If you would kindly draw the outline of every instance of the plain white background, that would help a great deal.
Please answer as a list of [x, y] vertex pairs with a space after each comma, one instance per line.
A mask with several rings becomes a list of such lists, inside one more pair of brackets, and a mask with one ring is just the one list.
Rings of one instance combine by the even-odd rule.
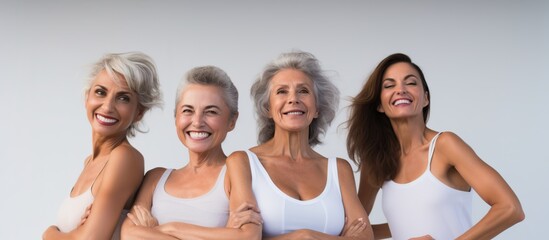
[[[325, 155], [348, 158], [345, 147], [346, 130], [338, 125], [345, 121], [350, 97], [356, 94], [375, 65], [384, 57], [395, 52], [407, 53], [422, 68], [430, 85], [432, 110], [428, 126], [437, 130], [453, 131], [469, 143], [484, 160], [500, 172], [521, 199], [527, 219], [500, 235], [497, 239], [538, 239], [547, 233], [543, 230], [549, 210], [546, 206], [549, 160], [547, 119], [549, 115], [546, 100], [549, 94], [549, 5], [547, 1], [518, 1], [335, 1], [331, 2], [309, 1], [79, 1], [2, 1], [0, 9], [0, 162], [0, 239], [38, 239], [46, 227], [54, 223], [59, 205], [69, 192], [82, 168], [84, 159], [91, 151], [90, 129], [84, 110], [82, 89], [92, 63], [108, 52], [142, 51], [154, 58], [158, 67], [165, 102], [163, 110], [155, 109], [145, 117], [146, 134], [139, 134], [131, 141], [145, 156], [147, 169], [159, 166], [179, 168], [185, 164], [187, 153], [175, 134], [173, 111], [176, 85], [186, 71], [198, 65], [215, 65], [225, 70], [233, 80], [240, 92], [240, 117], [235, 130], [229, 134], [224, 144], [226, 153], [256, 145], [256, 126], [248, 89], [264, 65], [282, 52], [299, 49], [313, 53], [340, 89], [342, 96], [339, 113], [318, 151]], [[480, 219], [489, 207], [477, 196], [474, 200], [474, 221]], [[377, 203], [370, 218], [374, 224], [385, 220]]]

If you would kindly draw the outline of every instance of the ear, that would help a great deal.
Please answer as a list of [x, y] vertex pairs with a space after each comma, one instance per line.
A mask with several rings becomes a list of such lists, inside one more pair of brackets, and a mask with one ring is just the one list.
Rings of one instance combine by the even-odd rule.
[[377, 111], [381, 113], [384, 113], [384, 110], [382, 105], [380, 103], [377, 108]]
[[235, 128], [237, 119], [238, 119], [239, 114], [237, 111], [234, 116], [229, 119], [229, 128], [228, 132], [232, 131]]
[[426, 90], [424, 96], [425, 102], [423, 107], [425, 107], [429, 105], [430, 104], [428, 96], [429, 96], [428, 92]]
[[272, 114], [270, 110], [270, 107], [266, 107], [267, 113], [268, 118], [272, 119], [273, 118]]
[[134, 119], [133, 123], [138, 122], [143, 118], [145, 112], [142, 107], [138, 107], [138, 112], [135, 118]]

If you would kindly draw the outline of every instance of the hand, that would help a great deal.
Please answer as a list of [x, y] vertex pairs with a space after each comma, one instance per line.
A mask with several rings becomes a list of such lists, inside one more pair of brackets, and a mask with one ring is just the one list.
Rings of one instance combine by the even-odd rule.
[[135, 205], [133, 208], [134, 212], [134, 214], [130, 213], [127, 214], [127, 216], [134, 224], [138, 226], [151, 227], [155, 227], [159, 225], [157, 219], [153, 217], [149, 210], [139, 205]]
[[87, 219], [90, 214], [92, 206], [92, 204], [90, 204], [86, 209], [84, 213], [81, 217], [81, 222], [80, 220], [79, 226], [81, 226], [85, 223]]
[[251, 204], [245, 202], [240, 205], [235, 211], [230, 213], [228, 221], [226, 226], [232, 228], [239, 228], [245, 224], [250, 223], [261, 225], [263, 222], [262, 218], [261, 218], [259, 209], [255, 206]]
[[423, 235], [425, 236], [418, 237], [410, 238], [410, 240], [434, 240], [434, 238], [430, 235]]
[[366, 228], [367, 227], [367, 223], [362, 219], [364, 218], [359, 218], [355, 220], [346, 228], [345, 228], [341, 236], [350, 237], [356, 237], [360, 235]]

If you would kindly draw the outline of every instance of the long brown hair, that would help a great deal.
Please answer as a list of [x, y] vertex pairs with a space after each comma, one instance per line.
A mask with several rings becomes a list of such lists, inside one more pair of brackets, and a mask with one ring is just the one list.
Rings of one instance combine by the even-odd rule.
[[[399, 142], [394, 132], [389, 119], [385, 114], [378, 111], [378, 107], [381, 103], [380, 99], [382, 86], [383, 77], [387, 69], [395, 63], [404, 62], [408, 63], [417, 70], [420, 76], [424, 89], [427, 93], [427, 98], [430, 102], [430, 93], [424, 76], [420, 68], [415, 64], [411, 60], [407, 55], [400, 53], [395, 53], [382, 60], [371, 74], [361, 91], [352, 100], [349, 119], [347, 122], [348, 133], [347, 140], [347, 149], [349, 156], [362, 170], [361, 174], [366, 174], [368, 182], [371, 186], [379, 187], [387, 180], [394, 179], [400, 167], [399, 160], [401, 151]], [[429, 115], [430, 105], [426, 105], [423, 109], [423, 119], [426, 124]]]

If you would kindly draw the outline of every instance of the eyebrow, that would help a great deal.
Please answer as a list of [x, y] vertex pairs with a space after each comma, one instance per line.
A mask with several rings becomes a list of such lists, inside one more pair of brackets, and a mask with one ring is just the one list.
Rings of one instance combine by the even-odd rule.
[[[413, 74], [408, 74], [410, 75], [406, 75], [404, 78], [404, 80], [408, 80], [406, 79], [413, 77], [419, 79], [419, 77]], [[395, 79], [391, 78], [386, 78], [382, 80], [385, 81], [394, 81], [392, 82], [396, 81]]]
[[[291, 86], [288, 84], [279, 84], [275, 85], [272, 85], [272, 88], [288, 88]], [[295, 86], [297, 87], [312, 87], [315, 85], [313, 84], [304, 83], [300, 83]]]
[[[130, 95], [132, 95], [134, 94], [130, 91], [120, 91], [115, 94], [119, 95], [124, 94]], [[96, 88], [98, 87], [100, 88], [108, 91], [109, 89], [104, 86], [99, 84], [95, 84], [94, 88], [95, 86]]]
[[[222, 109], [219, 106], [215, 105], [208, 105], [203, 109], [209, 109], [213, 108], [218, 109]], [[184, 107], [194, 109], [194, 107], [192, 105], [184, 104], [179, 108], [186, 108]]]

